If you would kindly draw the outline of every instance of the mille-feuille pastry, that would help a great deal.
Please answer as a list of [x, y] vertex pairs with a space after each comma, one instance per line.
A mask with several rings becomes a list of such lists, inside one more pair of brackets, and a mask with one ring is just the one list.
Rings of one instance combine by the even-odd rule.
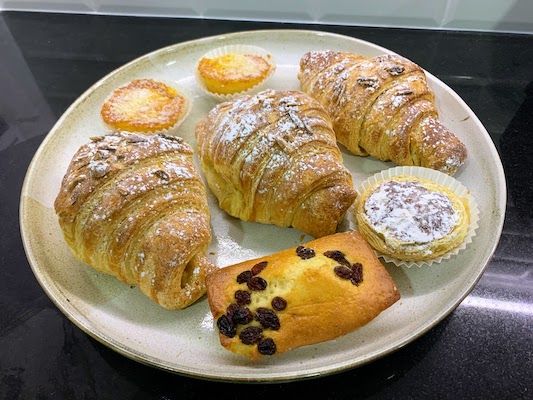
[[366, 57], [352, 53], [328, 51], [312, 51], [304, 55], [300, 62], [299, 78], [302, 90], [318, 100], [326, 109], [332, 118], [334, 128], [338, 141], [347, 147], [353, 154], [363, 156], [370, 155], [384, 161], [390, 161], [403, 166], [422, 166], [453, 175], [466, 160], [467, 152], [465, 145], [440, 122], [433, 93], [428, 86], [424, 70], [408, 59], [397, 55], [383, 55], [375, 57]]
[[215, 321], [221, 344], [225, 348], [234, 353], [241, 354], [255, 360], [267, 355], [276, 355], [303, 346], [335, 339], [366, 325], [400, 298], [400, 294], [393, 280], [372, 249], [357, 231], [333, 234], [281, 252], [219, 269], [209, 274], [206, 279], [208, 302]]
[[432, 260], [458, 247], [464, 240], [468, 232], [470, 220], [469, 200], [458, 196], [447, 187], [422, 178], [406, 175], [402, 175], [381, 180], [367, 188], [358, 198], [355, 205], [355, 214], [359, 230], [372, 247], [382, 253], [399, 260], [412, 261]]
[[211, 240], [210, 221], [206, 188], [192, 160], [193, 149], [180, 138], [159, 134], [151, 135], [117, 132], [109, 135], [93, 137], [89, 143], [82, 145], [74, 156], [64, 177], [54, 205], [65, 240], [76, 258], [97, 270], [114, 276], [124, 283], [138, 285], [141, 291], [157, 303], [168, 309], [181, 309], [193, 303], [205, 294], [205, 275], [215, 268], [205, 253]]
[[248, 91], [266, 80], [271, 74], [275, 68], [270, 57], [259, 54], [252, 54], [230, 53], [232, 52], [212, 57], [205, 57], [201, 58], [197, 66], [197, 71], [198, 75], [208, 92], [220, 95], [230, 95]]
[[115, 130], [144, 133], [148, 134], [163, 133], [179, 126], [188, 114], [190, 107], [190, 99], [169, 84], [151, 79], [137, 79], [114, 90], [101, 107], [101, 117], [108, 126]]
[[302, 92], [266, 90], [252, 96], [246, 95], [217, 105], [196, 126], [199, 159], [209, 187], [217, 198], [221, 208], [229, 214], [241, 220], [296, 228], [314, 237], [324, 236], [335, 232], [349, 207], [353, 204], [356, 196], [350, 173], [343, 164], [342, 155], [337, 145], [329, 116], [320, 104]]

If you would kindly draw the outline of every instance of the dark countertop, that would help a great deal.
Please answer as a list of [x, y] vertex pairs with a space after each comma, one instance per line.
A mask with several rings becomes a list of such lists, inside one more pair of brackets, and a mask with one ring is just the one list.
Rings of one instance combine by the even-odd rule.
[[[205, 398], [212, 392], [216, 398], [246, 397], [276, 399], [314, 391], [318, 398], [339, 399], [408, 399], [524, 399], [533, 397], [533, 171], [530, 167], [533, 151], [533, 35], [503, 34], [224, 21], [119, 17], [33, 13], [2, 12], [0, 18], [0, 226], [0, 399], [66, 399], [127, 398], [188, 399]], [[361, 367], [333, 375], [299, 382], [249, 385], [205, 381], [169, 373], [127, 359], [93, 339], [75, 326], [50, 301], [32, 273], [22, 245], [18, 217], [20, 193], [26, 170], [35, 152], [49, 130], [70, 104], [95, 82], [116, 68], [144, 54], [162, 47], [187, 40], [235, 31], [282, 28], [320, 30], [343, 34], [372, 42], [397, 52], [422, 65], [457, 92], [475, 112], [490, 134], [502, 159], [508, 185], [508, 198], [505, 222], [500, 242], [492, 260], [471, 295], [491, 300], [476, 307], [476, 302], [464, 303], [426, 334], [390, 355]]]

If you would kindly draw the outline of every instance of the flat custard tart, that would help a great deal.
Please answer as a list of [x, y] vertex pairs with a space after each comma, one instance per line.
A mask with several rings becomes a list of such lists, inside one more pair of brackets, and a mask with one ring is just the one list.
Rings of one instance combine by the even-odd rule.
[[117, 130], [133, 132], [154, 133], [170, 129], [177, 126], [187, 115], [189, 106], [189, 100], [174, 88], [165, 83], [149, 79], [138, 79], [114, 90], [104, 103], [101, 109], [101, 116], [107, 125]]
[[367, 188], [358, 198], [355, 204], [355, 216], [360, 232], [374, 249], [388, 256], [407, 261], [425, 261], [437, 258], [459, 246], [463, 241], [468, 233], [470, 221], [470, 212], [468, 200], [458, 196], [449, 188], [423, 178], [406, 175], [401, 175], [382, 180]]

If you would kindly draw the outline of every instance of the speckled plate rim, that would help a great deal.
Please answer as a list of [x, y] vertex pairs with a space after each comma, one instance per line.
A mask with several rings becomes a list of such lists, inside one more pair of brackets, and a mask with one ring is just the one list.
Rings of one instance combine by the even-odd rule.
[[277, 373], [275, 368], [250, 374], [239, 375], [231, 374], [214, 374], [207, 370], [182, 368], [163, 362], [157, 358], [128, 346], [103, 333], [95, 322], [87, 319], [74, 307], [66, 301], [61, 291], [54, 287], [53, 282], [47, 282], [41, 273], [40, 261], [33, 252], [33, 245], [31, 235], [27, 230], [29, 214], [29, 202], [31, 198], [32, 182], [39, 177], [35, 168], [36, 162], [42, 155], [53, 135], [74, 109], [81, 106], [90, 94], [109, 79], [121, 73], [137, 63], [142, 62], [158, 54], [173, 51], [188, 46], [211, 44], [219, 46], [226, 41], [244, 37], [253, 39], [255, 35], [286, 35], [288, 40], [295, 35], [303, 36], [311, 40], [319, 37], [324, 40], [355, 42], [362, 46], [386, 53], [393, 53], [384, 48], [362, 40], [337, 34], [317, 31], [288, 30], [273, 30], [241, 32], [203, 38], [173, 45], [152, 52], [130, 62], [112, 72], [94, 84], [72, 104], [57, 122], [39, 147], [30, 164], [22, 187], [19, 218], [23, 243], [32, 271], [45, 292], [60, 310], [76, 325], [90, 336], [121, 354], [132, 359], [157, 368], [202, 379], [227, 381], [272, 383], [314, 378], [340, 372], [362, 365], [396, 351], [424, 334], [451, 313], [470, 292], [480, 279], [498, 244], [505, 216], [506, 196], [506, 187], [503, 169], [497, 151], [484, 127], [472, 111], [456, 93], [426, 70], [428, 78], [433, 84], [440, 85], [467, 114], [474, 122], [489, 146], [485, 150], [494, 161], [493, 165], [495, 176], [494, 184], [498, 186], [500, 196], [496, 200], [493, 218], [495, 223], [491, 225], [493, 232], [490, 243], [485, 243], [484, 256], [477, 264], [474, 272], [455, 298], [417, 329], [409, 334], [390, 342], [385, 348], [354, 360], [345, 360], [320, 367], [307, 369], [303, 365], [301, 370], [284, 373]]

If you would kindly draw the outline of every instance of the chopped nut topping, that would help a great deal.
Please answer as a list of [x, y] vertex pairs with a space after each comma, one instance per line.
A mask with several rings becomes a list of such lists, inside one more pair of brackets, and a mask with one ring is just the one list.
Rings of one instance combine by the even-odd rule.
[[164, 181], [168, 181], [169, 180], [169, 176], [165, 171], [161, 170], [157, 170], [153, 172], [155, 173], [154, 174], [158, 176], [158, 177]]
[[394, 65], [387, 69], [387, 70], [391, 75], [396, 76], [404, 72], [404, 67], [400, 65]]
[[401, 91], [396, 93], [395, 95], [398, 96], [405, 96], [413, 94], [413, 91], [411, 90], [404, 90], [406, 91]]
[[356, 79], [357, 83], [362, 86], [375, 88], [376, 87], [378, 86], [378, 81], [376, 78], [372, 78], [362, 77]]

